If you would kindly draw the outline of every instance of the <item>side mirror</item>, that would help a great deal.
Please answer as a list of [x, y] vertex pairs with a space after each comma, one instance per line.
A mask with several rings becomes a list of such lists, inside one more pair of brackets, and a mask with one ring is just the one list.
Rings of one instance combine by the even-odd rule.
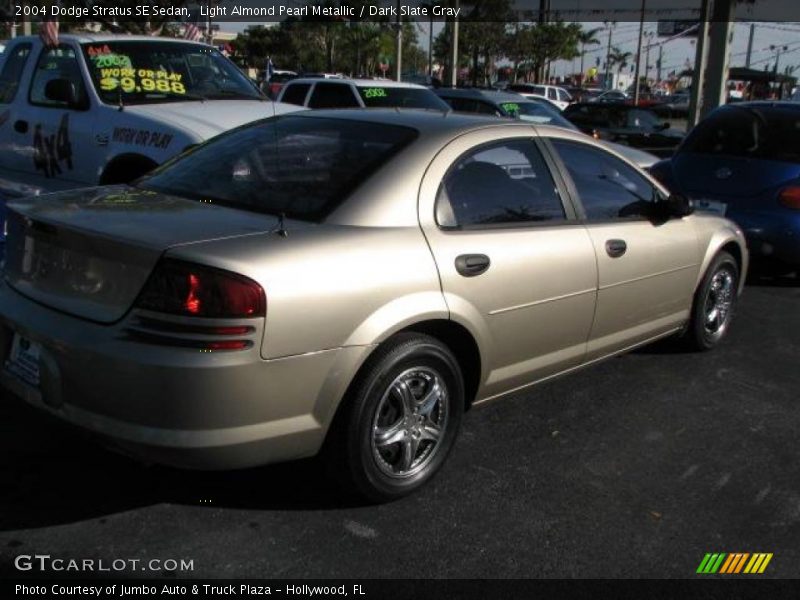
[[658, 124], [656, 128], [657, 131], [662, 131], [670, 128], [671, 126], [669, 122], [663, 122], [659, 124]]
[[49, 101], [64, 103], [71, 107], [78, 105], [77, 92], [74, 83], [68, 79], [56, 78], [47, 82], [45, 88], [45, 96]]
[[690, 199], [681, 194], [671, 193], [665, 202], [667, 211], [670, 216], [679, 217], [684, 217], [690, 215], [694, 212], [694, 207]]

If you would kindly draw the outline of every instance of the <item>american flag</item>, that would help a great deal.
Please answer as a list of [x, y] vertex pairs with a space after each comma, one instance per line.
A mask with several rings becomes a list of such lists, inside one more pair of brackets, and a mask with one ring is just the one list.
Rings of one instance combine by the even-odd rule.
[[54, 47], [58, 46], [58, 42], [59, 24], [58, 20], [50, 17], [47, 17], [41, 24], [39, 32], [39, 36], [43, 44], [47, 47]]
[[203, 36], [203, 32], [196, 22], [188, 22], [185, 26], [183, 35], [184, 39], [187, 39], [193, 41], [197, 41], [201, 40]]

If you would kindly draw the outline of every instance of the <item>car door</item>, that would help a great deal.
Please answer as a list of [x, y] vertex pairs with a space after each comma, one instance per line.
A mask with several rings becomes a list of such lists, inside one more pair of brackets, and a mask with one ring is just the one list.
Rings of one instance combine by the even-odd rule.
[[[19, 106], [14, 123], [13, 142], [24, 148], [26, 159], [20, 166], [23, 172], [32, 176], [34, 182], [46, 189], [52, 189], [96, 184], [103, 155], [96, 150], [97, 144], [94, 138], [96, 117], [85, 78], [78, 47], [70, 44], [61, 44], [55, 47], [43, 47], [39, 43], [34, 49], [36, 61], [29, 87], [21, 92], [27, 96]], [[52, 92], [59, 83], [71, 87], [74, 101], [70, 103], [53, 97]]]
[[575, 213], [553, 175], [528, 126], [518, 126], [513, 137], [506, 128], [500, 137], [495, 127], [464, 135], [444, 148], [428, 168], [422, 184], [419, 203], [420, 221], [438, 268], [443, 292], [453, 319], [465, 324], [478, 338], [488, 362], [482, 397], [491, 396], [577, 365], [583, 360], [594, 309], [597, 271], [592, 243], [584, 227], [575, 220]]
[[30, 67], [33, 45], [32, 41], [17, 42], [5, 50], [5, 56], [0, 73], [0, 177], [18, 179], [20, 175], [30, 170], [30, 158], [26, 150], [27, 133], [19, 130], [23, 128], [19, 113], [24, 110], [24, 104], [28, 101], [25, 97], [25, 90], [20, 88], [23, 81], [27, 81], [27, 73]]
[[597, 308], [588, 345], [587, 360], [618, 351], [679, 328], [687, 321], [700, 266], [700, 249], [694, 228], [687, 218], [657, 218], [654, 202], [663, 199], [663, 194], [653, 183], [634, 167], [604, 149], [576, 140], [553, 137], [549, 140], [569, 176], [571, 191], [580, 201], [579, 209], [593, 244], [598, 263], [598, 285]]

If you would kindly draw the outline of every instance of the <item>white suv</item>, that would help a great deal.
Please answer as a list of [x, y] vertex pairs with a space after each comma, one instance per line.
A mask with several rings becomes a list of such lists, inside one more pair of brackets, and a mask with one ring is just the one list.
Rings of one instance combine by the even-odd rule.
[[573, 100], [569, 93], [565, 89], [555, 86], [523, 83], [525, 84], [513, 84], [507, 87], [507, 91], [512, 91], [524, 96], [529, 96], [543, 98], [548, 100], [563, 111]]

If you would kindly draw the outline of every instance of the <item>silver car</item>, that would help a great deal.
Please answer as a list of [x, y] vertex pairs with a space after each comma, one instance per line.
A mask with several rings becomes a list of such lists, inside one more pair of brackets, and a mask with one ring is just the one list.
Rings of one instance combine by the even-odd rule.
[[300, 112], [260, 121], [217, 137], [132, 185], [76, 190], [13, 203], [9, 205], [7, 256], [0, 297], [4, 385], [31, 404], [92, 432], [111, 446], [152, 461], [196, 469], [230, 469], [323, 454], [345, 483], [374, 500], [390, 500], [416, 490], [438, 471], [455, 441], [463, 413], [470, 407], [675, 333], [699, 350], [713, 348], [726, 334], [749, 261], [744, 239], [735, 224], [715, 216], [693, 213], [686, 199], [671, 195], [632, 163], [585, 136], [561, 128], [472, 116], [419, 111], [339, 111]]

